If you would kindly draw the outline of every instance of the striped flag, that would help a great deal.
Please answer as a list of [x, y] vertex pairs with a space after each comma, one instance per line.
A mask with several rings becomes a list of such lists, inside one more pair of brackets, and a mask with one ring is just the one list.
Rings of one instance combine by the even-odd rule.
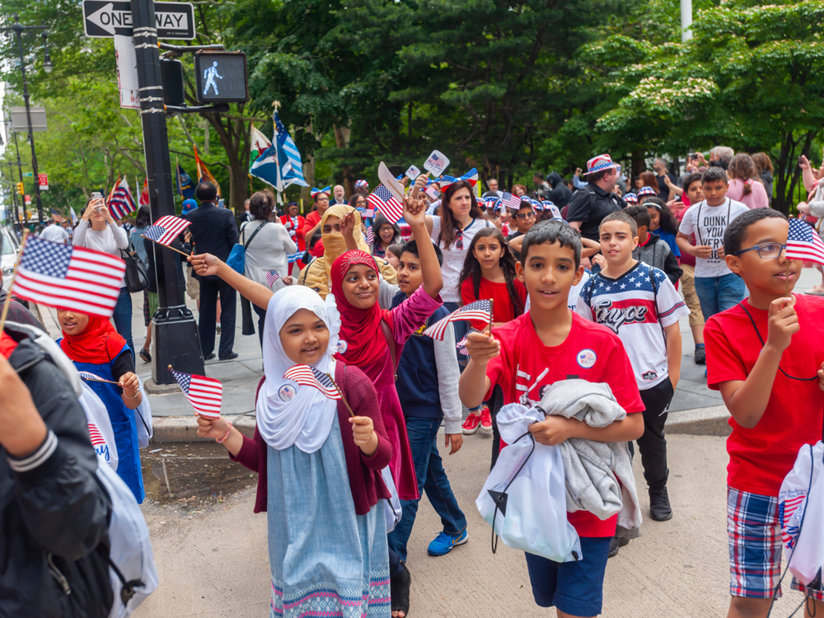
[[486, 300], [479, 300], [464, 306], [425, 329], [422, 334], [442, 342], [447, 328], [451, 322], [469, 320], [478, 320], [489, 322], [492, 308], [490, 301]]
[[[807, 494], [800, 494], [787, 499], [779, 503], [779, 515], [782, 531], [782, 541], [788, 549], [792, 549], [800, 533], [800, 525], [796, 522], [803, 521], [804, 511], [806, 507]], [[795, 511], [799, 511], [797, 515]]]
[[374, 232], [372, 227], [368, 226], [367, 228], [366, 226], [365, 236], [367, 245], [371, 248], [374, 242]]
[[393, 196], [391, 192], [383, 184], [379, 184], [372, 193], [367, 196], [367, 202], [371, 207], [379, 209], [390, 223], [394, 224], [403, 217], [403, 206], [399, 200]]
[[312, 387], [317, 389], [325, 396], [330, 399], [338, 400], [342, 398], [341, 394], [337, 386], [330, 376], [306, 364], [298, 364], [290, 368], [284, 373], [283, 377], [293, 381], [300, 385]]
[[198, 414], [211, 418], [218, 418], [220, 414], [223, 387], [220, 381], [214, 378], [181, 372], [170, 368], [171, 373], [178, 383], [184, 394]]
[[87, 371], [78, 371], [77, 373], [81, 379], [89, 381], [104, 382], [111, 382], [95, 374]]
[[90, 436], [92, 446], [96, 447], [106, 444], [105, 440], [96, 425], [92, 423], [88, 423], [88, 428]]
[[118, 182], [115, 188], [109, 197], [106, 204], [113, 218], [116, 220], [122, 219], [137, 209], [126, 178], [125, 177]]
[[813, 227], [801, 220], [797, 219], [790, 219], [786, 251], [786, 255], [787, 259], [793, 259], [811, 261], [824, 264], [824, 243], [818, 233]]
[[267, 284], [270, 288], [280, 279], [280, 275], [278, 274], [276, 270], [270, 270], [265, 273]]
[[93, 250], [40, 239], [29, 235], [24, 244], [11, 292], [16, 297], [49, 306], [107, 318], [111, 316], [118, 299], [126, 265], [119, 257]]
[[521, 202], [521, 198], [517, 197], [512, 194], [507, 192], [503, 192], [501, 198], [503, 206], [517, 211], [520, 207]]
[[300, 251], [295, 253], [287, 254], [287, 263], [291, 264], [299, 260], [303, 254], [304, 252]]
[[171, 215], [161, 217], [157, 222], [147, 228], [142, 236], [162, 245], [168, 246], [189, 226], [191, 222], [185, 219]]

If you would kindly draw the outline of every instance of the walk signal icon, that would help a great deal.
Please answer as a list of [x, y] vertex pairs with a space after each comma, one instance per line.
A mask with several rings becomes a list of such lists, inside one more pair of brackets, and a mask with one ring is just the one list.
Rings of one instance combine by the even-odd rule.
[[243, 52], [197, 52], [194, 57], [198, 99], [200, 103], [243, 102], [249, 100], [248, 91], [246, 57]]

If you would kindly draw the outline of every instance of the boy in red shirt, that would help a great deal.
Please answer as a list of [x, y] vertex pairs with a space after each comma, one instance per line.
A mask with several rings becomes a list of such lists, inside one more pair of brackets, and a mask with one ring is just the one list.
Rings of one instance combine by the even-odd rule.
[[[555, 382], [572, 377], [609, 384], [618, 402], [629, 415], [624, 419], [602, 428], [593, 428], [577, 420], [551, 416], [529, 428], [537, 442], [554, 446], [572, 437], [607, 442], [629, 441], [639, 438], [643, 432], [642, 403], [630, 363], [620, 339], [606, 327], [586, 320], [568, 309], [568, 290], [582, 278], [580, 234], [563, 222], [547, 221], [536, 225], [525, 235], [516, 274], [526, 287], [530, 300], [529, 312], [487, 333], [471, 333], [466, 337], [470, 360], [460, 379], [459, 392], [463, 403], [471, 409], [490, 396], [493, 385], [501, 385], [505, 403], [519, 402], [526, 405], [538, 403], [545, 388]], [[577, 562], [559, 563], [527, 553], [526, 558], [534, 599], [542, 607], [556, 606], [558, 616], [595, 616], [601, 612], [603, 581], [610, 541], [615, 532], [617, 515], [602, 521], [588, 511], [568, 512], [568, 518], [580, 536], [583, 559]]]
[[[791, 469], [801, 446], [819, 441], [824, 421], [824, 352], [820, 342], [824, 339], [824, 298], [790, 294], [802, 267], [802, 262], [785, 258], [788, 224], [784, 215], [769, 208], [748, 211], [731, 222], [723, 236], [727, 267], [743, 279], [751, 295], [733, 307], [711, 317], [705, 327], [709, 387], [719, 390], [731, 415], [732, 432], [726, 443], [729, 455], [727, 528], [729, 540], [731, 604], [728, 616], [767, 616], [773, 595], [781, 595], [779, 584], [782, 548], [777, 496], [783, 479]], [[824, 615], [824, 593], [820, 590], [808, 590], [815, 601], [807, 604], [807, 616]], [[793, 588], [805, 590], [794, 580]]]

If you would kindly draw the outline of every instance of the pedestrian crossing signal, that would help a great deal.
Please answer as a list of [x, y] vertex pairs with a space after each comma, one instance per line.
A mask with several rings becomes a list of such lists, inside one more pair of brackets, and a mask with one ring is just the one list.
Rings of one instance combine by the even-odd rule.
[[246, 102], [249, 98], [248, 93], [246, 56], [244, 52], [213, 52], [203, 51], [195, 54], [194, 60], [198, 101], [204, 103]]
[[23, 195], [24, 193], [24, 183], [22, 182], [17, 182], [16, 185], [16, 190], [18, 194]]

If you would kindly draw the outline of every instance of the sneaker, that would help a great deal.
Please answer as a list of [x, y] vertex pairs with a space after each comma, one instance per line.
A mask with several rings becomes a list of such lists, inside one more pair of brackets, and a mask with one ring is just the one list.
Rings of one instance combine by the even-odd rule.
[[447, 554], [456, 546], [466, 543], [468, 540], [468, 532], [465, 530], [457, 536], [450, 535], [442, 531], [428, 546], [428, 554], [432, 556], [441, 556]]
[[668, 492], [666, 486], [658, 488], [649, 488], [650, 506], [650, 518], [656, 521], [666, 521], [672, 518], [672, 511], [668, 497]]
[[705, 348], [704, 344], [696, 344], [695, 349], [694, 356], [694, 360], [695, 364], [702, 365], [706, 364]]
[[477, 432], [481, 422], [481, 416], [478, 414], [470, 413], [467, 417], [462, 426], [462, 433], [467, 435], [471, 435]]
[[485, 405], [481, 412], [480, 419], [480, 427], [483, 432], [488, 433], [492, 433], [492, 422], [490, 410]]
[[616, 556], [619, 552], [620, 547], [626, 546], [629, 542], [629, 539], [622, 537], [614, 536], [610, 539], [608, 557], [609, 558]]

